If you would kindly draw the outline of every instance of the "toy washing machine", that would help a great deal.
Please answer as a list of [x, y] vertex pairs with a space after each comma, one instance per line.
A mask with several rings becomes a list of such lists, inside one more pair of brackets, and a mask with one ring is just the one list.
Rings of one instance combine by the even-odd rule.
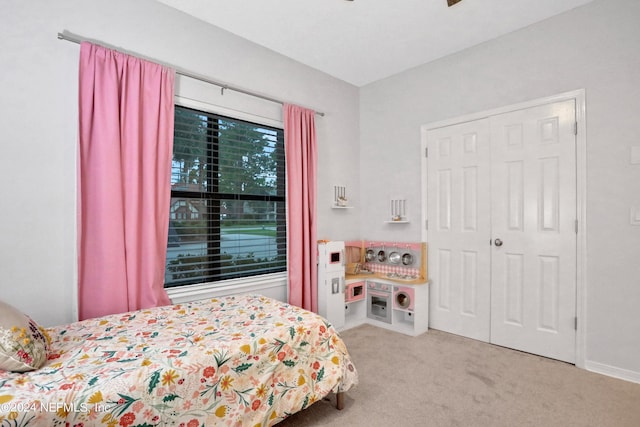
[[393, 297], [393, 309], [411, 312], [415, 311], [414, 310], [415, 292], [413, 287], [407, 286], [394, 286]]

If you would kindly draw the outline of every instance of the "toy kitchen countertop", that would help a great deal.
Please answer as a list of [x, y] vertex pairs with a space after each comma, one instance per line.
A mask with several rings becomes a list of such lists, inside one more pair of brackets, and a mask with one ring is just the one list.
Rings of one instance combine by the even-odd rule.
[[403, 284], [414, 285], [424, 285], [429, 283], [428, 279], [414, 276], [402, 275], [395, 273], [387, 273], [373, 272], [365, 273], [361, 272], [357, 274], [345, 274], [345, 281], [360, 280], [384, 280], [391, 281]]

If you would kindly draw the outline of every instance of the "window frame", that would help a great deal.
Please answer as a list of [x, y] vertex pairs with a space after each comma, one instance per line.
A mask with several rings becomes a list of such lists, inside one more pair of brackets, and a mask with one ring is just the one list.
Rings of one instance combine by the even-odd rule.
[[[172, 300], [177, 299], [189, 300], [195, 296], [225, 295], [236, 290], [251, 291], [262, 285], [269, 287], [284, 285], [288, 277], [288, 246], [286, 242], [288, 234], [288, 207], [286, 185], [287, 185], [286, 158], [284, 158], [282, 175], [284, 182], [283, 195], [276, 198], [281, 199], [284, 206], [284, 219], [282, 223], [285, 229], [285, 265], [282, 271], [227, 278], [219, 280], [177, 285], [164, 288]], [[275, 128], [281, 131], [284, 139], [284, 125], [282, 121], [223, 107], [175, 95], [175, 107], [182, 107], [220, 116], [233, 120], [242, 121], [260, 126], [262, 125], [271, 128]], [[184, 196], [188, 197], [201, 196], [206, 193], [200, 192], [191, 192], [171, 189], [171, 198]], [[264, 196], [244, 195], [245, 200], [260, 200], [273, 198], [273, 196]], [[218, 200], [239, 200], [228, 196]], [[280, 200], [267, 200], [280, 202]], [[213, 184], [217, 188], [217, 183]], [[213, 235], [209, 232], [209, 236]]]

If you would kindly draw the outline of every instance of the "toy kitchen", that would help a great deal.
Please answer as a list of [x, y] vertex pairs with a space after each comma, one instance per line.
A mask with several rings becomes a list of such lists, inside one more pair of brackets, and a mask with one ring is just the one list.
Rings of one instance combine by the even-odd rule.
[[424, 333], [428, 330], [428, 313], [429, 303], [426, 243], [420, 242], [329, 241], [323, 240], [318, 242], [318, 313], [328, 319], [339, 331], [366, 323], [414, 336]]

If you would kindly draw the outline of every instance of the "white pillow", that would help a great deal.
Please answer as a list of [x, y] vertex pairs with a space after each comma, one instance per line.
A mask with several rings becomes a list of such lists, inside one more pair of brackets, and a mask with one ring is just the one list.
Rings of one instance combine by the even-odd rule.
[[35, 321], [7, 303], [0, 301], [0, 370], [19, 372], [24, 372], [40, 368], [46, 362], [49, 341], [45, 331]]

